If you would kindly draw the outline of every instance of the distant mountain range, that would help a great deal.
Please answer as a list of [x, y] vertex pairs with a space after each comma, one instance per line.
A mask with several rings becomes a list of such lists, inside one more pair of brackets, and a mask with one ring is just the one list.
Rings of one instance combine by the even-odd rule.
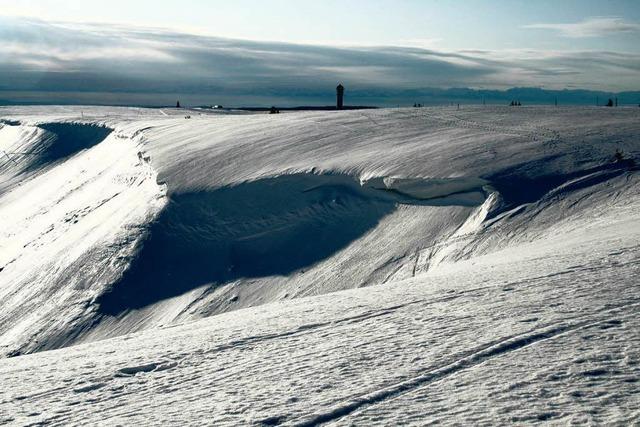
[[[229, 89], [220, 89], [200, 92], [196, 90], [175, 91], [163, 93], [147, 91], [69, 92], [65, 91], [53, 92], [26, 91], [22, 92], [0, 91], [0, 105], [58, 104], [67, 105], [93, 105], [156, 106], [174, 106], [178, 99], [183, 106], [195, 106], [219, 104], [232, 108], [240, 107], [259, 108], [269, 107], [273, 105], [283, 108], [300, 107], [315, 108], [334, 105], [335, 96], [333, 88], [325, 90], [299, 88], [295, 90], [277, 89], [270, 90], [265, 93], [254, 90], [240, 90], [237, 94]], [[617, 100], [620, 106], [640, 106], [640, 91], [629, 91], [616, 93], [581, 89], [550, 90], [530, 87], [519, 87], [503, 90], [460, 88], [441, 89], [437, 88], [401, 89], [373, 88], [354, 88], [346, 87], [345, 104], [351, 106], [376, 106], [380, 107], [409, 106], [418, 103], [427, 106], [457, 104], [508, 104], [512, 101], [518, 101], [525, 105], [554, 105], [557, 99], [558, 105], [605, 105], [608, 99]]]
[[554, 105], [557, 99], [558, 105], [604, 105], [610, 99], [618, 98], [618, 105], [640, 105], [640, 91], [630, 91], [617, 93], [579, 89], [550, 90], [538, 88], [524, 87], [518, 87], [505, 90], [496, 90], [461, 88], [453, 88], [445, 89], [431, 88], [397, 91], [351, 91], [348, 96], [357, 99], [358, 104], [388, 105], [399, 104], [404, 105], [418, 103], [425, 105], [438, 105], [451, 103], [472, 104], [507, 104], [513, 101], [519, 101], [523, 104], [539, 104]]

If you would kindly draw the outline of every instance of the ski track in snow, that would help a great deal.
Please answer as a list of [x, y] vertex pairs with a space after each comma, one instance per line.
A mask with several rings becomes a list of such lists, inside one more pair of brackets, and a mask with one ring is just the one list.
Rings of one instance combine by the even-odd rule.
[[[640, 418], [640, 326], [638, 322], [640, 259], [640, 184], [631, 158], [639, 159], [638, 109], [436, 108], [268, 115], [190, 112], [192, 120], [184, 120], [184, 111], [89, 107], [0, 107], [0, 149], [7, 154], [0, 164], [0, 214], [3, 224], [0, 258], [0, 350], [15, 357], [0, 359], [0, 423], [22, 425], [64, 424], [381, 425], [548, 423], [632, 424]], [[171, 256], [161, 242], [199, 247], [193, 256], [224, 255], [226, 239], [237, 242], [229, 250], [229, 272], [208, 273], [181, 287], [181, 294], [128, 302], [136, 290], [124, 292], [113, 285], [137, 259]], [[294, 246], [301, 257], [297, 264], [284, 263], [275, 250], [306, 239], [312, 242], [322, 238], [330, 252], [309, 252], [314, 246]], [[344, 241], [320, 233], [349, 220], [361, 230]], [[111, 289], [118, 307], [135, 307], [114, 315], [100, 310], [101, 295]], [[371, 206], [385, 207], [364, 227], [356, 221]], [[54, 145], [81, 131], [83, 144]], [[254, 271], [252, 264], [268, 255], [268, 268]], [[614, 150], [622, 148], [627, 159], [613, 164]], [[151, 274], [149, 284], [172, 282]], [[314, 226], [320, 234], [304, 234]]]

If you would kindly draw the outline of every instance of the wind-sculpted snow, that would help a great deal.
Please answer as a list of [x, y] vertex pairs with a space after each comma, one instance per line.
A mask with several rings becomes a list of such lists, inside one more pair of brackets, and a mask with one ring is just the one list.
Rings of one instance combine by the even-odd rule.
[[620, 197], [604, 205], [592, 205], [588, 215], [529, 242], [471, 260], [445, 264], [415, 278], [389, 284], [276, 303], [104, 341], [0, 361], [2, 422], [17, 424], [72, 424], [289, 425], [420, 425], [431, 423], [471, 425], [529, 423], [630, 425], [638, 421], [640, 366], [639, 286], [635, 278], [640, 272], [639, 192], [627, 187]]
[[351, 178], [339, 176], [321, 176], [309, 174], [295, 174], [260, 180], [207, 192], [173, 194], [170, 201], [152, 225], [138, 255], [124, 275], [98, 302], [102, 313], [113, 314], [146, 306], [167, 298], [178, 296], [204, 285], [226, 283], [241, 278], [255, 278], [273, 276], [286, 276], [326, 259], [375, 227], [381, 219], [395, 209], [394, 202], [371, 191], [365, 191]]
[[244, 279], [291, 275], [305, 270], [329, 258], [378, 226], [381, 220], [402, 204], [445, 206], [477, 206], [484, 202], [481, 180], [389, 180], [385, 184], [377, 180], [359, 184], [351, 177], [339, 175], [320, 175], [298, 173], [248, 182], [215, 190], [190, 193], [173, 193], [170, 200], [148, 231], [148, 235], [134, 261], [110, 292], [98, 299], [99, 311], [113, 316], [132, 309], [138, 309], [168, 298], [177, 296], [206, 285], [218, 285]]
[[[66, 151], [18, 172], [19, 157], [4, 157], [0, 198], [0, 352], [16, 357], [0, 361], [0, 373], [8, 386], [0, 394], [2, 421], [21, 424], [55, 422], [202, 424], [203, 419], [220, 424], [418, 424], [441, 421], [469, 424], [536, 422], [631, 423], [638, 419], [638, 326], [634, 316], [638, 306], [640, 176], [638, 172], [640, 110], [628, 108], [438, 108], [335, 112], [310, 112], [275, 115], [84, 107], [1, 108], [0, 149], [25, 145], [45, 151], [47, 135], [78, 137]], [[24, 355], [75, 344], [80, 346]]]
[[34, 169], [43, 165], [60, 161], [78, 152], [92, 147], [103, 141], [113, 130], [102, 126], [72, 123], [44, 123], [37, 126], [47, 132], [46, 139], [39, 143], [30, 154], [35, 161], [30, 161], [29, 168]]
[[[95, 316], [92, 300], [104, 291], [105, 286], [113, 282], [128, 262], [145, 226], [162, 204], [163, 189], [155, 183], [155, 173], [138, 153], [138, 142], [125, 135], [93, 126], [66, 125], [49, 127], [67, 136], [53, 141], [45, 139], [45, 144], [64, 143], [70, 135], [85, 136], [89, 140], [61, 149], [43, 149], [34, 142], [33, 150], [42, 154], [36, 158], [52, 160], [48, 166], [38, 167], [34, 173], [17, 175], [24, 178], [0, 198], [0, 299], [2, 306], [0, 313], [0, 348], [3, 354], [15, 354], [68, 344], [93, 323]], [[36, 128], [32, 133], [46, 136], [49, 132]], [[108, 135], [102, 142], [96, 144], [96, 138]]]
[[38, 170], [62, 161], [74, 155], [83, 150], [91, 148], [104, 140], [113, 130], [109, 128], [92, 124], [72, 123], [47, 123], [23, 126], [18, 122], [7, 121], [0, 129], [0, 147], [3, 157], [0, 161], [0, 176], [4, 176], [3, 183], [0, 190], [18, 177], [23, 180]]
[[405, 203], [427, 202], [433, 205], [446, 206], [457, 205], [474, 207], [480, 205], [485, 201], [489, 182], [479, 178], [412, 178], [380, 177], [364, 181], [363, 186], [374, 189], [393, 193], [401, 197], [397, 198]]
[[622, 174], [626, 171], [636, 169], [635, 161], [631, 159], [616, 160], [612, 158], [604, 163], [590, 168], [574, 170], [568, 173], [548, 173], [548, 166], [560, 160], [562, 156], [554, 156], [533, 162], [522, 164], [500, 171], [487, 177], [492, 186], [500, 194], [503, 201], [505, 210], [537, 201], [547, 194], [558, 189], [565, 191], [572, 191], [578, 189], [578, 182], [583, 187], [588, 187]]

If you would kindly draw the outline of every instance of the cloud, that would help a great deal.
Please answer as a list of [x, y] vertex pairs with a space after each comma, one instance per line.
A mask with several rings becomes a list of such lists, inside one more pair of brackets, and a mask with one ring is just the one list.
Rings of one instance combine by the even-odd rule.
[[21, 93], [22, 99], [49, 99], [88, 103], [115, 102], [157, 104], [178, 97], [202, 104], [219, 103], [236, 105], [278, 102], [282, 105], [331, 102], [335, 85], [340, 81], [347, 86], [352, 102], [395, 103], [396, 94], [419, 93], [419, 89], [458, 87], [507, 88], [515, 86], [539, 86], [558, 88], [579, 86], [607, 90], [637, 89], [640, 78], [640, 55], [604, 51], [562, 52], [532, 50], [485, 50], [447, 51], [408, 46], [342, 47], [236, 40], [182, 33], [164, 29], [96, 24], [75, 24], [48, 22], [30, 19], [0, 17], [0, 98], [8, 99], [2, 93]]
[[412, 39], [403, 39], [394, 44], [398, 46], [414, 47], [421, 48], [434, 48], [444, 40], [441, 38], [414, 38]]
[[558, 24], [544, 23], [533, 24], [524, 26], [524, 28], [535, 29], [544, 29], [556, 31], [567, 37], [578, 38], [606, 36], [614, 34], [636, 33], [640, 33], [640, 23], [632, 22], [627, 22], [623, 19], [619, 17], [593, 17], [577, 23], [562, 23]]

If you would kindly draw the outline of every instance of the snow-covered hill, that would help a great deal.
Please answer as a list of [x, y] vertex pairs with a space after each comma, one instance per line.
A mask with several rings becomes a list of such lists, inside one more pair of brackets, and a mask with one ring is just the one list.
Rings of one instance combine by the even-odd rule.
[[529, 421], [628, 422], [638, 419], [638, 340], [640, 201], [636, 160], [640, 158], [640, 109], [501, 107], [400, 109], [270, 115], [195, 111], [82, 107], [23, 107], [0, 109], [0, 222], [0, 351], [11, 358], [0, 360], [3, 383], [10, 384], [0, 396], [4, 420], [18, 423], [86, 421], [127, 424], [135, 422], [302, 424], [423, 423], [440, 420], [468, 423]]

